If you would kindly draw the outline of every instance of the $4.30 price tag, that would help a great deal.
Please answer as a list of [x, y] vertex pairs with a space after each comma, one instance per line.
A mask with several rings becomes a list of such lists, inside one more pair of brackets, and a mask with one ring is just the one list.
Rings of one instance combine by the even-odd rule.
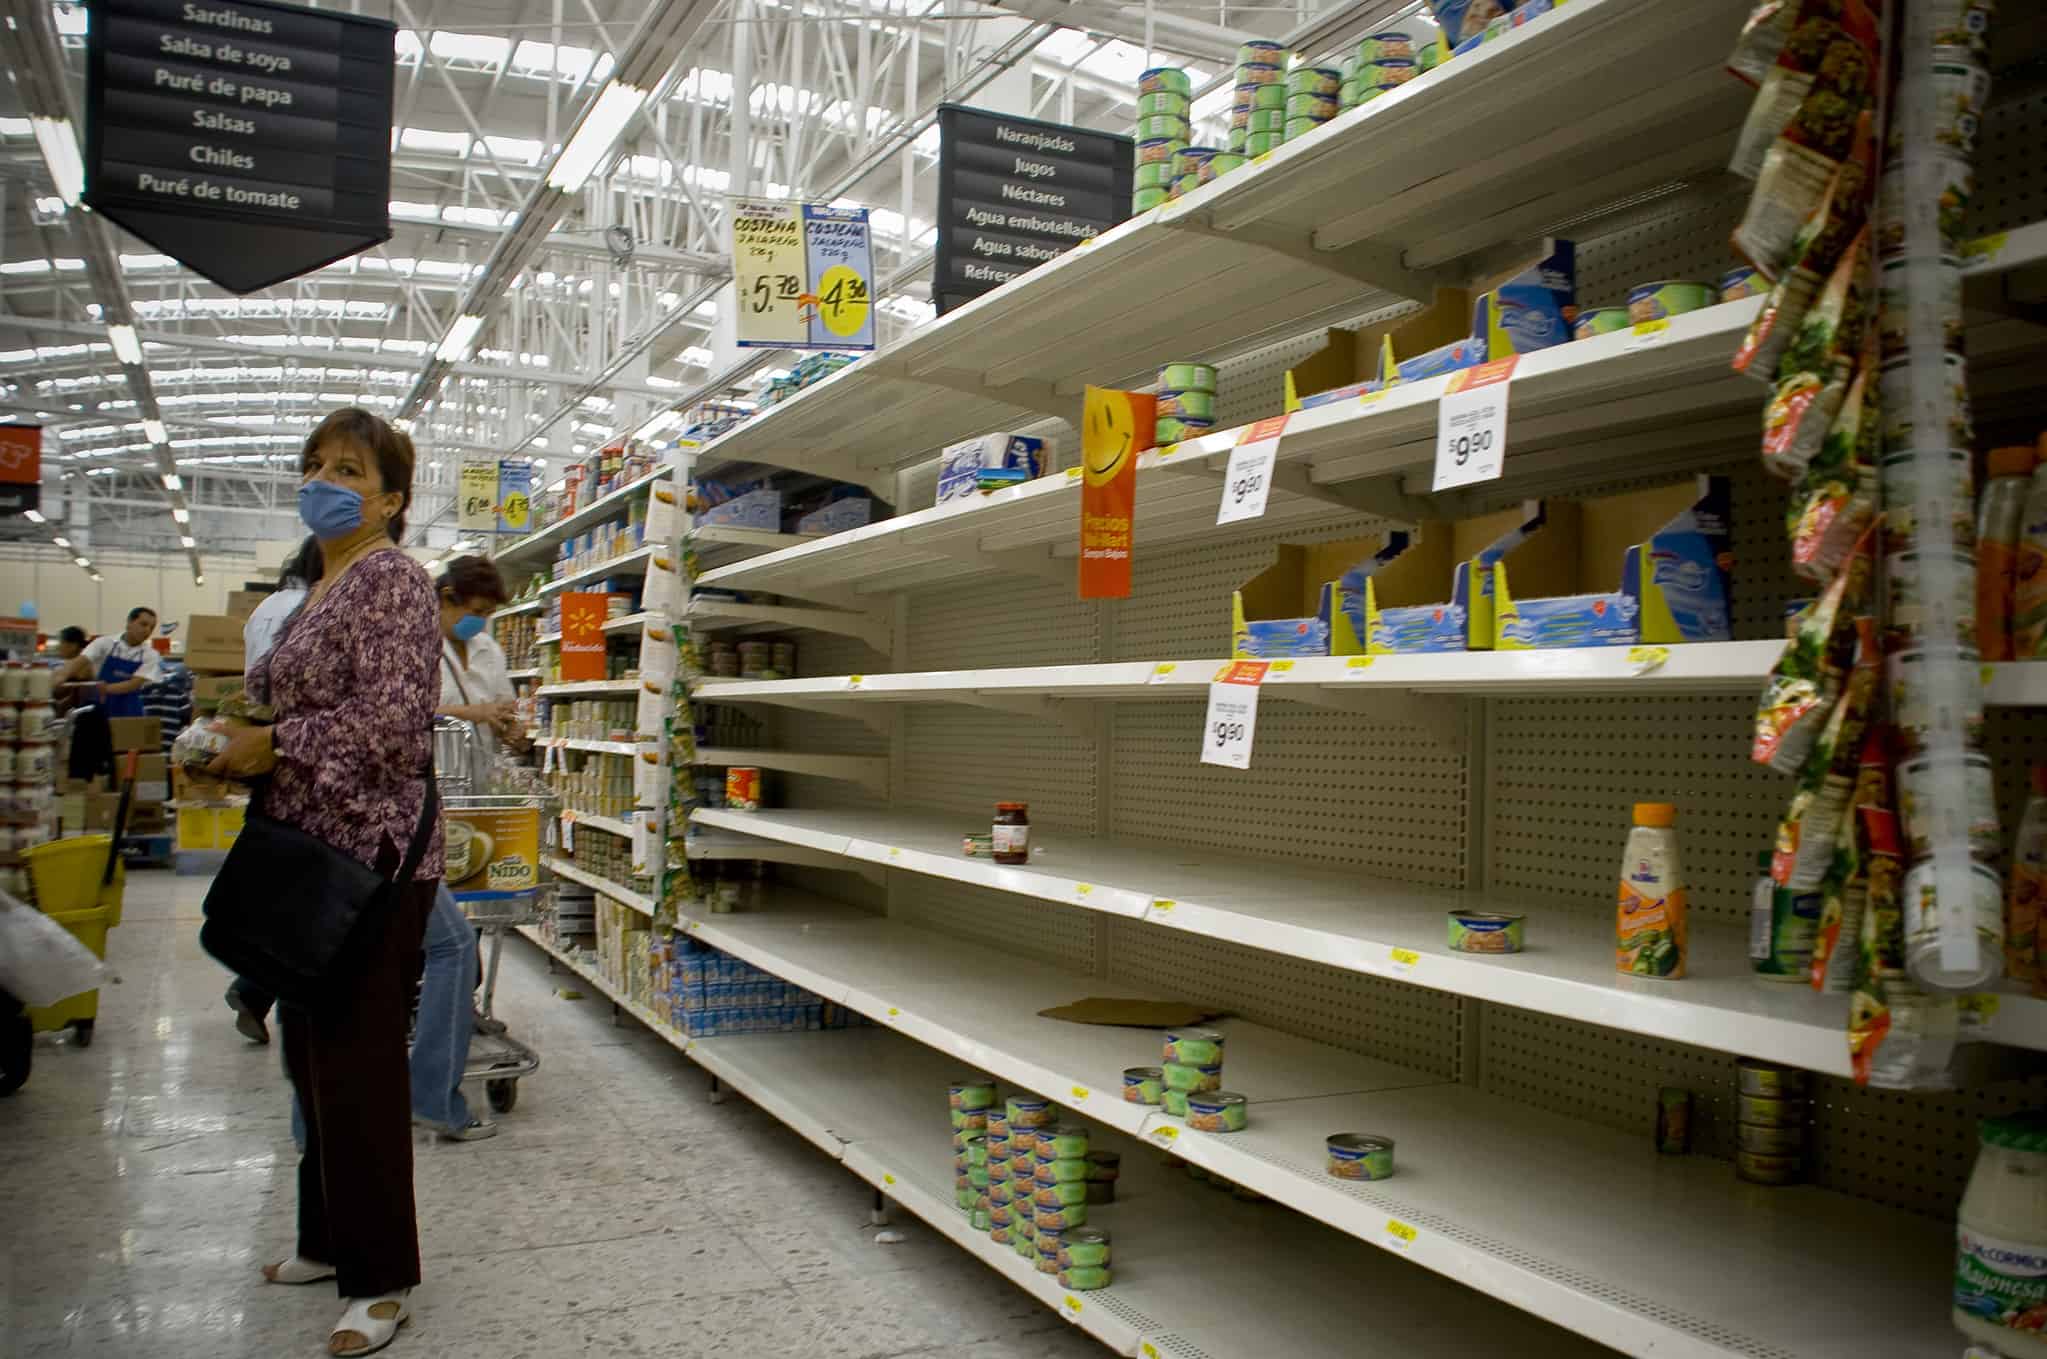
[[1279, 442], [1288, 418], [1283, 415], [1251, 424], [1232, 451], [1228, 462], [1217, 519], [1218, 525], [1262, 517], [1268, 501]]
[[1220, 670], [1209, 685], [1209, 699], [1204, 724], [1201, 763], [1247, 770], [1254, 740], [1259, 688], [1270, 666], [1268, 662], [1236, 661]]
[[1503, 471], [1509, 384], [1519, 356], [1475, 366], [1452, 375], [1439, 404], [1439, 419], [1432, 491], [1438, 491], [1499, 478]]

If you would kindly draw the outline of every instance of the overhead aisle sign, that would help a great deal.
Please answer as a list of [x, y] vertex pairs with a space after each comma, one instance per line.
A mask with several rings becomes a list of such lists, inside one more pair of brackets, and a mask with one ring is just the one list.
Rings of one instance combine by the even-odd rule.
[[390, 21], [258, 0], [91, 0], [87, 45], [86, 203], [130, 232], [231, 292], [243, 294], [301, 275], [389, 239], [390, 158], [396, 27]]
[[1128, 218], [1132, 191], [1134, 144], [1130, 138], [953, 105], [942, 105], [937, 113], [940, 136], [937, 240], [932, 288], [937, 311], [940, 315], [1025, 273]]
[[774, 201], [734, 199], [731, 213], [735, 276], [738, 296], [737, 343], [742, 346], [853, 351], [875, 348], [871, 231], [868, 209]]

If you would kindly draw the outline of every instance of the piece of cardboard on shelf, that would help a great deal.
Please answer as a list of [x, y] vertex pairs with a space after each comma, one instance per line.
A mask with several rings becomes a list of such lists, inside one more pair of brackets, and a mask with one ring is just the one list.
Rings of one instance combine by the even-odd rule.
[[[1583, 501], [1572, 552], [1541, 557], [1548, 578], [1537, 581], [1519, 557], [1494, 564], [1495, 604], [1494, 645], [1502, 650], [1723, 641], [1732, 638], [1729, 581], [1731, 488], [1727, 477], [1701, 475], [1677, 484]], [[1619, 589], [1589, 592], [1586, 587], [1610, 580], [1615, 559], [1619, 558]], [[1567, 564], [1569, 573], [1559, 580], [1552, 569]]]
[[1416, 527], [1417, 542], [1401, 558], [1365, 579], [1362, 590], [1350, 598], [1361, 613], [1347, 624], [1362, 636], [1366, 654], [1383, 655], [1491, 649], [1494, 636], [1494, 563], [1510, 556], [1524, 565], [1523, 576], [1542, 580], [1563, 579], [1562, 569], [1548, 563], [1568, 553], [1576, 522], [1575, 506], [1551, 507], [1538, 500], [1505, 510], [1464, 520], [1426, 522]]
[[1276, 659], [1364, 654], [1361, 595], [1370, 577], [1406, 552], [1413, 535], [1397, 529], [1377, 538], [1303, 546], [1279, 544], [1274, 563], [1247, 580], [1232, 596], [1231, 658], [1235, 659]]
[[1288, 412], [1360, 397], [1403, 381], [1416, 381], [1547, 345], [1537, 339], [1555, 333], [1558, 343], [1570, 340], [1569, 318], [1575, 311], [1575, 246], [1569, 241], [1546, 238], [1529, 244], [1506, 267], [1466, 288], [1437, 287], [1433, 300], [1419, 310], [1350, 330], [1330, 329], [1324, 347], [1289, 370], [1285, 379], [1285, 407]]

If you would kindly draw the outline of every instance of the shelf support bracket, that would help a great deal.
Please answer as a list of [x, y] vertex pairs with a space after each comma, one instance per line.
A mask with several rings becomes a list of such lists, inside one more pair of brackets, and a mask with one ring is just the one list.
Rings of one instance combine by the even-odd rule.
[[693, 691], [692, 701], [706, 704], [729, 703], [736, 704], [753, 703], [804, 711], [860, 722], [871, 730], [885, 736], [893, 733], [895, 720], [893, 705], [855, 700], [840, 700], [806, 695], [793, 697], [748, 695], [722, 697], [713, 689]]
[[1078, 429], [1081, 401], [1078, 395], [1060, 393], [1053, 383], [1023, 379], [991, 385], [981, 374], [967, 370], [948, 368], [933, 368], [907, 375], [914, 381], [975, 396], [1002, 401], [1047, 416], [1064, 420]]
[[858, 638], [883, 656], [892, 655], [892, 621], [878, 612], [801, 608], [741, 603], [712, 603], [700, 600], [692, 603], [687, 618], [692, 624], [708, 624], [707, 630], [714, 630], [721, 620], [738, 624], [759, 623], [792, 628], [805, 628]]
[[1176, 229], [1241, 243], [1276, 253], [1350, 280], [1362, 283], [1411, 300], [1429, 302], [1446, 280], [1441, 271], [1409, 268], [1399, 250], [1360, 242], [1329, 251], [1316, 247], [1311, 238], [1280, 228], [1250, 222], [1227, 230], [1206, 222], [1176, 222]]
[[985, 709], [1019, 714], [1054, 722], [1072, 733], [1092, 741], [1097, 733], [1087, 704], [1046, 695], [973, 693], [946, 694], [947, 701]]
[[1054, 558], [1050, 548], [982, 549], [976, 540], [953, 535], [920, 540], [915, 537], [905, 538], [905, 546], [935, 553], [973, 567], [1026, 575], [1060, 585], [1073, 585], [1076, 579], [1074, 564]]
[[1417, 728], [1431, 735], [1438, 743], [1452, 747], [1462, 741], [1465, 699], [1442, 695], [1426, 696], [1409, 691], [1359, 687], [1272, 685], [1265, 690], [1272, 696], [1308, 705], [1357, 714], [1379, 723]]

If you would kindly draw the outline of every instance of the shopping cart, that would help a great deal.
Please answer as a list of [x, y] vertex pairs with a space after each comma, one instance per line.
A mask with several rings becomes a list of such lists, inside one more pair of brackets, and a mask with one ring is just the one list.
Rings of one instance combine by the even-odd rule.
[[435, 762], [443, 812], [449, 890], [488, 944], [478, 1022], [463, 1077], [464, 1084], [482, 1082], [491, 1109], [502, 1115], [516, 1106], [519, 1079], [539, 1069], [539, 1055], [513, 1036], [494, 1014], [494, 995], [504, 937], [512, 927], [537, 924], [555, 887], [540, 852], [544, 825], [553, 813], [551, 793], [530, 772], [493, 757], [471, 722], [442, 716], [435, 723]]

